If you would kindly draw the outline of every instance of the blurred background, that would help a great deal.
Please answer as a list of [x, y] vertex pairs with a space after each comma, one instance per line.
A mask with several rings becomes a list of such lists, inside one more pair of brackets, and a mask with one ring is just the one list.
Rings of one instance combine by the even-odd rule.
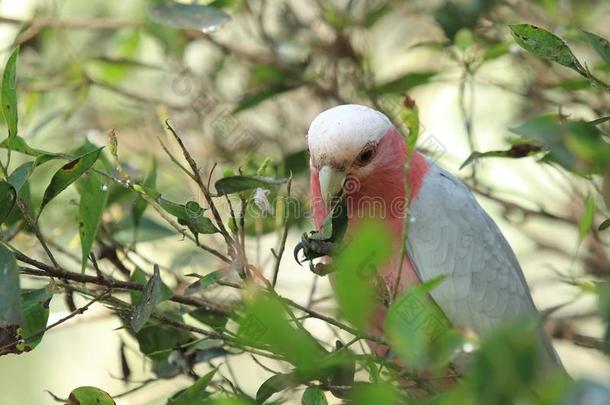
[[[85, 140], [103, 147], [108, 131], [115, 129], [126, 169], [136, 179], [144, 179], [154, 160], [157, 166], [157, 189], [174, 201], [204, 200], [166, 156], [157, 139], [169, 140], [162, 121], [168, 117], [206, 173], [215, 165], [217, 175], [232, 173], [239, 167], [256, 169], [267, 157], [279, 164], [278, 175], [294, 174], [293, 193], [300, 202], [299, 215], [292, 221], [287, 244], [287, 252], [312, 225], [308, 216], [308, 161], [305, 136], [310, 122], [322, 110], [343, 103], [362, 103], [385, 112], [405, 132], [399, 118], [405, 93], [417, 103], [421, 125], [418, 147], [474, 189], [478, 200], [500, 226], [519, 258], [538, 308], [542, 311], [570, 302], [550, 315], [546, 326], [569, 374], [604, 383], [610, 381], [609, 358], [579, 341], [580, 336], [602, 337], [603, 325], [595, 315], [596, 297], [585, 290], [588, 283], [610, 274], [608, 233], [593, 231], [579, 244], [579, 227], [588, 195], [601, 183], [584, 179], [552, 165], [540, 164], [538, 155], [520, 159], [486, 158], [460, 169], [472, 151], [508, 150], [515, 135], [509, 131], [531, 116], [557, 112], [573, 119], [592, 120], [610, 113], [610, 96], [565, 68], [531, 56], [514, 43], [507, 25], [532, 22], [566, 39], [579, 59], [608, 79], [610, 69], [586, 43], [578, 28], [610, 38], [610, 3], [604, 0], [542, 0], [400, 1], [350, 0], [320, 1], [217, 0], [205, 3], [224, 11], [199, 29], [173, 29], [150, 14], [151, 1], [0, 0], [0, 44], [3, 64], [15, 44], [20, 45], [18, 79], [21, 135], [33, 147], [54, 151], [76, 150]], [[48, 332], [38, 348], [29, 354], [0, 356], [0, 405], [54, 403], [46, 389], [65, 399], [73, 387], [92, 384], [114, 395], [131, 389], [154, 375], [130, 334], [114, 331], [121, 323], [101, 304]], [[150, 273], [152, 260], [162, 264], [165, 283], [182, 288], [171, 274], [206, 273], [218, 267], [218, 261], [193, 247], [166, 226], [150, 208], [144, 213], [137, 235], [137, 252], [130, 259]], [[68, 190], [50, 204], [40, 222], [45, 234], [52, 238], [53, 248], [71, 270], [80, 271], [76, 192]], [[279, 273], [278, 291], [296, 301], [332, 314], [334, 306], [328, 281], [297, 265], [287, 253]], [[133, 242], [134, 229], [130, 216], [133, 199], [116, 188], [104, 218], [104, 232], [125, 243]], [[270, 275], [273, 248], [280, 234], [275, 219], [251, 222], [249, 257]], [[189, 385], [188, 377], [151, 382], [146, 388], [116, 400], [121, 404], [163, 403], [176, 389]], [[227, 359], [245, 392], [253, 393], [269, 374], [246, 355]], [[41, 201], [44, 186], [61, 163], [50, 162], [29, 179], [33, 200]], [[22, 236], [14, 242], [35, 257], [45, 257], [34, 239]], [[332, 339], [333, 332], [317, 320], [306, 320], [307, 328], [322, 339]], [[50, 323], [70, 313], [63, 299], [52, 300]], [[130, 384], [122, 382], [121, 341], [125, 346], [122, 353], [131, 366]], [[604, 202], [598, 198], [595, 225], [603, 218]], [[118, 273], [107, 259], [99, 264], [112, 275]], [[231, 372], [224, 363], [219, 370]]]

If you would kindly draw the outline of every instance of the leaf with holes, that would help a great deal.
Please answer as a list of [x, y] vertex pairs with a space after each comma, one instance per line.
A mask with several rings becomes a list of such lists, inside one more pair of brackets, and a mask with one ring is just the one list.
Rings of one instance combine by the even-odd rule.
[[108, 187], [104, 178], [97, 173], [92, 171], [82, 176], [80, 184], [82, 187], [79, 205], [79, 232], [81, 243], [82, 260], [81, 261], [81, 272], [84, 272], [87, 264], [89, 254], [97, 233], [99, 227], [102, 221], [102, 217], [108, 197]]
[[50, 183], [47, 187], [45, 191], [39, 213], [39, 216], [45, 206], [54, 198], [85, 173], [97, 160], [103, 148], [98, 148], [79, 157], [67, 163], [58, 170], [53, 176]]
[[4, 71], [1, 91], [2, 109], [9, 133], [8, 138], [11, 139], [17, 136], [18, 126], [17, 96], [16, 89], [16, 68], [19, 51], [19, 47], [17, 47], [11, 54], [7, 61]]
[[155, 309], [156, 305], [160, 302], [161, 296], [161, 282], [159, 268], [156, 264], [154, 267], [154, 273], [147, 283], [139, 300], [136, 304], [132, 314], [131, 323], [131, 327], [136, 333], [139, 332], [149, 319]]
[[574, 55], [567, 44], [563, 40], [552, 33], [533, 25], [527, 24], [517, 24], [509, 26], [515, 40], [521, 47], [537, 56], [550, 60], [572, 69], [581, 74], [586, 75], [586, 70]]

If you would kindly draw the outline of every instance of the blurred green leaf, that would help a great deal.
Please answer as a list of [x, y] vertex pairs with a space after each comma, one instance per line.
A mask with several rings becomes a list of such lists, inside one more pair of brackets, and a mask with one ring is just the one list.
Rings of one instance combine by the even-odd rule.
[[473, 45], [475, 41], [472, 31], [468, 28], [464, 27], [459, 30], [456, 34], [454, 41], [456, 46], [463, 51], [467, 50], [467, 49]]
[[352, 400], [349, 404], [354, 405], [368, 405], [373, 404], [396, 405], [403, 404], [406, 402], [392, 385], [385, 383], [378, 383], [370, 384], [360, 384], [354, 387], [351, 393]]
[[[28, 179], [32, 172], [34, 168], [34, 162], [30, 161], [22, 164], [15, 169], [9, 176], [9, 181], [18, 193], [20, 189], [21, 189]], [[0, 208], [0, 214], [2, 211]], [[0, 191], [0, 195], [2, 194]]]
[[426, 72], [408, 73], [395, 79], [383, 84], [377, 85], [369, 89], [368, 88], [368, 93], [375, 95], [388, 94], [397, 94], [401, 95], [407, 92], [413, 88], [422, 85], [426, 84], [438, 73], [430, 71], [431, 72]]
[[102, 221], [102, 218], [108, 197], [108, 187], [104, 178], [96, 172], [91, 171], [81, 177], [80, 182], [82, 189], [79, 205], [79, 232], [81, 243], [81, 251], [82, 255], [81, 264], [81, 273], [85, 271], [87, 264], [89, 255], [99, 227]]
[[314, 387], [308, 387], [303, 393], [301, 401], [302, 405], [327, 405], [328, 403], [325, 396], [324, 392], [320, 388]]
[[21, 335], [25, 340], [17, 346], [18, 350], [27, 352], [33, 350], [41, 341], [44, 335], [34, 336], [46, 328], [49, 316], [49, 307], [53, 294], [50, 285], [44, 288], [29, 290], [23, 290], [21, 293], [21, 302], [23, 313], [23, 323], [21, 329]]
[[281, 178], [275, 178], [259, 176], [230, 176], [222, 178], [215, 182], [215, 188], [218, 195], [226, 195], [245, 191], [249, 191], [258, 188], [267, 188], [270, 186], [275, 186], [283, 184], [287, 182], [287, 179]]
[[[144, 198], [138, 195], [132, 207], [132, 216], [134, 223], [134, 227], [137, 229], [140, 220], [142, 216], [148, 205]], [[156, 159], [152, 158], [151, 167], [147, 175], [142, 184], [145, 188], [150, 189], [154, 189], [156, 184], [157, 174], [157, 166]]]
[[285, 156], [283, 163], [284, 172], [283, 173], [284, 176], [289, 176], [291, 172], [293, 176], [294, 176], [306, 171], [309, 167], [308, 149], [304, 149], [291, 153]]
[[485, 50], [482, 57], [484, 61], [488, 61], [496, 59], [504, 55], [508, 54], [510, 50], [510, 45], [507, 43], [501, 42], [489, 46]]
[[214, 284], [221, 279], [226, 275], [226, 270], [220, 269], [207, 274], [203, 276], [196, 275], [201, 278], [195, 282], [189, 285], [185, 290], [185, 295], [190, 295], [195, 293], [202, 289], [209, 287]]
[[463, 28], [467, 28], [474, 29], [480, 18], [490, 10], [496, 2], [495, 0], [464, 0], [460, 1], [448, 1], [441, 3], [442, 5], [435, 11], [434, 16], [448, 38], [453, 41], [458, 31]]
[[419, 369], [432, 370], [445, 368], [459, 351], [463, 343], [461, 336], [451, 330], [449, 322], [443, 313], [427, 294], [444, 281], [444, 277], [440, 277], [408, 289], [397, 298], [390, 308], [385, 323], [385, 331], [392, 348], [409, 364]]
[[598, 230], [601, 231], [608, 229], [610, 226], [610, 218], [608, 218], [605, 220], [599, 225]]
[[[0, 298], [0, 337], [0, 347], [8, 345], [17, 339], [17, 330], [23, 321], [20, 293], [20, 287], [19, 272], [14, 254], [2, 243], [0, 243]], [[6, 354], [8, 351], [0, 351], [0, 355]], [[6, 350], [12, 350], [11, 348]]]
[[286, 373], [284, 374], [277, 374], [272, 376], [265, 381], [261, 385], [258, 389], [256, 395], [256, 399], [257, 403], [262, 404], [274, 394], [290, 388], [294, 388], [307, 381], [306, 380], [302, 380], [294, 373]]
[[208, 311], [204, 308], [200, 308], [195, 310], [188, 313], [188, 315], [200, 322], [211, 327], [216, 330], [220, 330], [224, 329], [228, 321], [228, 316], [219, 314], [212, 312]]
[[[149, 218], [144, 217], [140, 220], [140, 224], [137, 232], [138, 242], [145, 242], [152, 241], [176, 235], [176, 231], [172, 228], [170, 228], [163, 224]], [[133, 226], [133, 222], [131, 218], [125, 218], [118, 223], [111, 224], [111, 230], [114, 238], [121, 243], [127, 245], [133, 242], [133, 237], [135, 230]]]
[[2, 105], [2, 109], [5, 120], [8, 127], [8, 138], [13, 138], [17, 136], [18, 128], [17, 92], [17, 83], [16, 70], [17, 60], [19, 53], [19, 46], [13, 50], [13, 51], [8, 59], [4, 69], [1, 93]]
[[550, 60], [577, 71], [578, 73], [586, 75], [586, 71], [563, 40], [555, 35], [539, 27], [529, 24], [516, 24], [510, 26], [512, 34], [516, 41], [521, 47], [537, 56]]
[[291, 323], [286, 305], [275, 296], [267, 293], [259, 292], [246, 303], [245, 312], [239, 321], [238, 339], [245, 344], [260, 347], [269, 347], [273, 352], [283, 356], [291, 363], [302, 369], [313, 369], [320, 367], [322, 358], [327, 354], [313, 337], [305, 330]]
[[403, 103], [403, 107], [400, 111], [399, 116], [400, 120], [408, 130], [407, 143], [408, 151], [414, 151], [418, 139], [420, 134], [420, 128], [419, 111], [416, 102], [407, 95]]
[[179, 393], [168, 401], [167, 405], [195, 405], [207, 403], [205, 400], [209, 398], [210, 393], [205, 390], [212, 380], [217, 370], [215, 369], [198, 379], [189, 387]]
[[[145, 272], [138, 267], [137, 266], [130, 276], [130, 281], [136, 282], [142, 284], [147, 284], [147, 276]], [[159, 303], [160, 302], [166, 301], [174, 295], [173, 290], [166, 285], [161, 278], [161, 291], [159, 299]], [[131, 290], [130, 295], [132, 304], [137, 303], [141, 299], [143, 292], [135, 290]]]
[[591, 231], [595, 215], [596, 206], [595, 199], [590, 195], [585, 202], [585, 209], [584, 213], [581, 218], [579, 224], [579, 244], [583, 241], [586, 235]]
[[380, 222], [368, 222], [361, 225], [348, 243], [333, 260], [332, 265], [336, 277], [335, 292], [338, 303], [345, 318], [357, 327], [365, 329], [372, 318], [376, 305], [378, 292], [384, 290], [384, 286], [380, 285], [380, 266], [387, 262], [391, 249], [392, 242], [389, 237], [390, 233]]
[[30, 147], [27, 143], [23, 138], [19, 136], [14, 136], [16, 137], [6, 139], [0, 142], [0, 148], [7, 149], [25, 154], [36, 158], [35, 160], [34, 167], [56, 158], [62, 158], [63, 156], [59, 154], [48, 152]]
[[90, 168], [91, 168], [98, 158], [101, 152], [102, 148], [98, 148], [75, 159], [67, 163], [58, 170], [53, 176], [50, 183], [47, 187], [45, 191], [39, 212], [39, 216], [45, 206], [54, 198], [82, 175]]
[[17, 193], [14, 187], [10, 184], [4, 181], [0, 181], [0, 225], [6, 220], [15, 204], [17, 197]]
[[194, 3], [186, 4], [169, 0], [151, 8], [150, 13], [151, 18], [160, 24], [164, 24], [175, 28], [188, 29], [209, 33], [217, 30], [227, 23], [230, 19], [229, 15], [217, 8]]
[[605, 324], [605, 332], [603, 338], [604, 349], [606, 353], [610, 353], [610, 282], [607, 281], [602, 283], [598, 284], [597, 290], [598, 298], [598, 308], [600, 315], [602, 319]]
[[154, 267], [154, 272], [152, 276], [148, 281], [143, 291], [143, 294], [135, 305], [132, 315], [131, 322], [131, 327], [136, 333], [140, 331], [148, 321], [161, 299], [161, 282], [159, 269], [156, 264]]
[[368, 29], [372, 28], [377, 22], [381, 20], [381, 18], [387, 14], [392, 11], [392, 6], [387, 3], [382, 3], [373, 8], [367, 12], [364, 18], [363, 26]]
[[65, 405], [115, 405], [116, 403], [109, 394], [102, 390], [98, 388], [89, 386], [84, 386], [75, 389], [71, 392], [69, 396], [68, 401]]
[[234, 114], [250, 109], [267, 100], [277, 95], [294, 89], [299, 86], [294, 85], [290, 85], [283, 83], [277, 83], [244, 95], [232, 112]]
[[610, 66], [610, 42], [604, 38], [597, 35], [591, 32], [583, 31], [586, 37], [600, 57]]

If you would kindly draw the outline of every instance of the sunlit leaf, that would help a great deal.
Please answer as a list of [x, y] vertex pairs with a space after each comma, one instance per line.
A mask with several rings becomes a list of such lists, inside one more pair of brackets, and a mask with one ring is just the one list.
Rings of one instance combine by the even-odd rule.
[[6, 220], [15, 204], [17, 196], [17, 193], [14, 187], [10, 184], [4, 181], [0, 181], [0, 225]]
[[219, 196], [220, 195], [226, 195], [246, 191], [253, 190], [260, 187], [265, 188], [265, 187], [281, 185], [287, 182], [287, 179], [281, 179], [259, 176], [228, 176], [230, 177], [225, 177], [215, 182], [215, 188]]
[[169, 400], [167, 405], [193, 405], [200, 404], [210, 396], [210, 394], [206, 389], [212, 380], [217, 370], [215, 369], [201, 377], [193, 384]]
[[583, 32], [595, 50], [606, 63], [610, 66], [610, 42], [604, 38], [590, 32], [584, 31]]
[[509, 26], [513, 36], [518, 44], [526, 50], [537, 56], [550, 60], [572, 69], [582, 74], [585, 74], [585, 69], [574, 55], [567, 44], [560, 38], [550, 32], [536, 26], [529, 24], [517, 24]]
[[85, 386], [74, 389], [71, 393], [68, 398], [66, 405], [113, 405], [116, 403], [109, 394], [102, 390], [98, 388], [89, 386]]
[[17, 95], [16, 87], [17, 85], [16, 70], [17, 60], [19, 52], [19, 46], [13, 50], [13, 51], [8, 59], [4, 69], [1, 93], [2, 107], [3, 114], [8, 127], [9, 138], [13, 138], [17, 136], [18, 126]]
[[303, 393], [301, 401], [302, 405], [327, 405], [328, 403], [325, 396], [324, 392], [320, 388], [312, 387], [308, 387]]
[[102, 148], [98, 148], [75, 159], [67, 163], [58, 170], [53, 176], [50, 183], [47, 187], [45, 191], [39, 212], [42, 212], [43, 209], [49, 202], [86, 172], [97, 160], [101, 152]]
[[167, 1], [153, 7], [150, 11], [150, 15], [152, 19], [159, 23], [178, 28], [196, 30], [209, 33], [217, 30], [227, 23], [230, 19], [229, 15], [217, 8], [194, 3], [180, 3], [172, 1]]
[[89, 172], [81, 178], [81, 183], [82, 190], [79, 205], [79, 232], [81, 243], [82, 260], [81, 263], [81, 272], [85, 271], [89, 255], [99, 227], [101, 223], [108, 196], [108, 188], [105, 178], [94, 172]]
[[155, 309], [156, 305], [160, 302], [161, 294], [161, 282], [159, 268], [155, 264], [154, 269], [154, 273], [148, 281], [139, 300], [135, 305], [132, 315], [131, 322], [131, 327], [136, 333], [139, 332], [149, 319]]

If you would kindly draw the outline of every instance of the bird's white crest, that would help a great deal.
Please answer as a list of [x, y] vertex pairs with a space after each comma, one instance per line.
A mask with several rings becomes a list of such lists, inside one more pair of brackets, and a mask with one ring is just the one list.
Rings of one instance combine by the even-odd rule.
[[327, 160], [336, 162], [349, 161], [353, 160], [367, 143], [378, 142], [392, 126], [390, 120], [380, 112], [363, 105], [349, 104], [331, 108], [319, 114], [311, 123], [308, 133], [308, 144], [311, 155], [315, 160]]

